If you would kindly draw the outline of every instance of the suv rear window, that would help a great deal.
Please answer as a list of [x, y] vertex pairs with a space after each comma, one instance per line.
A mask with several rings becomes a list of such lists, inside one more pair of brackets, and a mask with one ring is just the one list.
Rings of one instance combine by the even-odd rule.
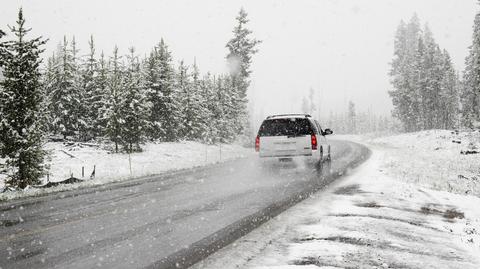
[[314, 133], [311, 124], [309, 120], [305, 118], [284, 118], [278, 119], [265, 120], [260, 127], [258, 135], [261, 136], [293, 136], [310, 135]]

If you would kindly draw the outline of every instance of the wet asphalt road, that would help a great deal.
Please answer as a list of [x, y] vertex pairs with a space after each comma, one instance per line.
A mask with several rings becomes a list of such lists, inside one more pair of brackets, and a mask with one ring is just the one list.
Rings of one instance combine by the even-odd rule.
[[[120, 183], [84, 190], [69, 191], [48, 196], [5, 203], [0, 203], [0, 268], [92, 268], [96, 267], [115, 268], [167, 268], [183, 262], [190, 263], [205, 256], [209, 249], [198, 252], [199, 246], [211, 246], [221, 247], [217, 241], [207, 242], [209, 238], [229, 238], [224, 243], [229, 243], [241, 234], [233, 232], [224, 227], [241, 227], [245, 233], [255, 227], [242, 228], [252, 215], [259, 212], [279, 211], [290, 205], [290, 197], [299, 197], [323, 186], [335, 178], [323, 171], [323, 175], [308, 167], [276, 166], [271, 169], [260, 168], [256, 158], [249, 158], [210, 167]], [[362, 146], [350, 142], [332, 141], [332, 153], [331, 172], [338, 175], [368, 155], [368, 150]], [[197, 252], [189, 252], [197, 242]]]

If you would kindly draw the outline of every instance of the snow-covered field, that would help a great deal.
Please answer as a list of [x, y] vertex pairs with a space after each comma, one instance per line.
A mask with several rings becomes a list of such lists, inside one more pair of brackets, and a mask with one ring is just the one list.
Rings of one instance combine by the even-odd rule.
[[[392, 154], [387, 155], [383, 165], [385, 169], [390, 175], [403, 181], [415, 183], [422, 186], [439, 190], [444, 190], [461, 194], [472, 194], [480, 197], [480, 132], [456, 132], [441, 130], [428, 131], [374, 139], [369, 141], [370, 144], [391, 149]], [[479, 154], [461, 154], [467, 152], [471, 153], [478, 150]]]
[[[151, 143], [144, 145], [142, 153], [124, 154], [113, 154], [97, 145], [83, 144], [64, 145], [63, 143], [46, 143], [46, 149], [50, 151], [49, 169], [49, 181], [54, 182], [61, 181], [73, 177], [85, 180], [84, 182], [59, 186], [50, 188], [30, 188], [24, 191], [19, 191], [0, 193], [0, 200], [6, 200], [18, 197], [38, 195], [38, 194], [102, 184], [139, 177], [153, 175], [169, 171], [198, 167], [243, 157], [252, 154], [252, 149], [248, 149], [238, 145], [207, 145], [195, 142], [177, 142], [175, 143], [163, 143], [155, 144]], [[95, 179], [90, 178], [95, 166]], [[3, 189], [3, 181], [0, 176], [0, 189]], [[82, 178], [82, 166], [84, 170], [84, 175]]]
[[[453, 134], [448, 131], [429, 131], [381, 138], [364, 138], [363, 142], [371, 148], [373, 153], [370, 160], [338, 182], [288, 210], [241, 239], [198, 264], [194, 268], [321, 268], [480, 268], [480, 196], [477, 182], [480, 174], [480, 159], [478, 154], [463, 155], [459, 152], [478, 148], [479, 132]], [[358, 141], [363, 139], [357, 136], [351, 138]]]

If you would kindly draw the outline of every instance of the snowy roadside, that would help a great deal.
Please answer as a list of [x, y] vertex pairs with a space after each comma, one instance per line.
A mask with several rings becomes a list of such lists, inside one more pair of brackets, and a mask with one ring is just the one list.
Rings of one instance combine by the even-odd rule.
[[[47, 162], [50, 166], [49, 175], [49, 182], [55, 182], [62, 181], [72, 176], [86, 181], [73, 184], [68, 184], [47, 188], [29, 188], [23, 191], [8, 191], [0, 194], [0, 200], [8, 200], [23, 197], [41, 195], [41, 194], [105, 184], [108, 183], [184, 169], [193, 168], [231, 160], [248, 156], [252, 154], [252, 150], [238, 145], [207, 145], [196, 142], [185, 141], [185, 142], [164, 143], [156, 144], [150, 143], [144, 146], [143, 152], [130, 154], [112, 154], [108, 151], [100, 148], [96, 145], [82, 144], [65, 145], [61, 143], [47, 143], [46, 149], [50, 151], [51, 159]], [[4, 187], [3, 180], [0, 173], [0, 189]], [[95, 179], [90, 178], [95, 167]], [[82, 178], [82, 166], [84, 170], [84, 175]]]
[[[373, 153], [371, 159], [342, 180], [283, 213], [246, 236], [194, 266], [193, 268], [285, 268], [364, 268], [480, 268], [480, 198], [470, 194], [477, 193], [477, 187], [463, 180], [453, 183], [457, 172], [472, 177], [478, 176], [480, 163], [477, 155], [460, 156], [460, 149], [464, 151], [466, 140], [475, 144], [476, 134], [451, 134], [446, 131], [434, 131], [371, 139], [367, 142]], [[463, 139], [462, 144], [452, 143], [450, 135]], [[445, 165], [444, 161], [450, 161], [449, 171], [438, 166]]]
[[[480, 196], [480, 132], [455, 132], [443, 130], [433, 130], [374, 139], [367, 141], [367, 143], [385, 148], [390, 148], [393, 154], [389, 154], [383, 165], [385, 169], [392, 176], [400, 180], [417, 184], [426, 187], [461, 194], [470, 194]], [[477, 151], [479, 154], [471, 154]]]

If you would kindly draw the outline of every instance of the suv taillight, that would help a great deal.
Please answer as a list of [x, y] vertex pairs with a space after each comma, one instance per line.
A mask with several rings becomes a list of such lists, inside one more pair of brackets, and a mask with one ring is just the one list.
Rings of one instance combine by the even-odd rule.
[[317, 150], [318, 146], [317, 139], [315, 134], [312, 134], [311, 137], [311, 142], [312, 150]]
[[255, 151], [258, 152], [259, 152], [260, 148], [260, 136], [257, 136], [255, 142]]

